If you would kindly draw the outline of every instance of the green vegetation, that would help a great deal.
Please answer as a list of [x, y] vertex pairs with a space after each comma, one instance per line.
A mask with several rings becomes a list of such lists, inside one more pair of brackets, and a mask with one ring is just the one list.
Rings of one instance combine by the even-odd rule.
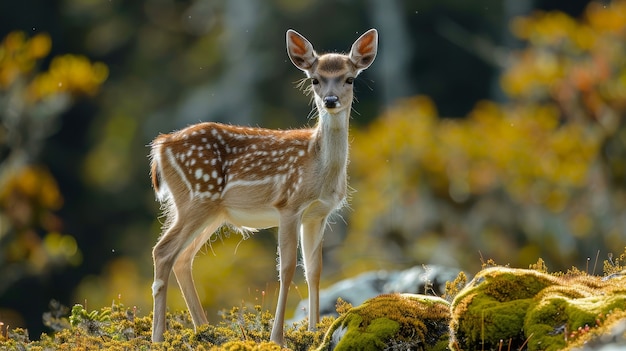
[[[268, 341], [273, 315], [267, 311], [262, 311], [260, 306], [234, 308], [222, 314], [222, 321], [215, 325], [204, 325], [194, 332], [193, 325], [187, 312], [167, 313], [168, 330], [165, 334], [165, 342], [158, 344], [151, 344], [151, 316], [137, 316], [135, 308], [126, 307], [120, 303], [115, 302], [109, 307], [88, 311], [81, 305], [74, 305], [69, 315], [52, 318], [48, 317], [49, 324], [56, 330], [52, 335], [42, 334], [40, 340], [31, 340], [27, 330], [18, 328], [10, 330], [0, 329], [0, 350], [102, 350], [251, 350], [282, 350], [279, 346]], [[315, 333], [308, 331], [306, 322], [295, 324], [286, 330], [286, 347], [292, 350], [308, 350], [311, 345], [319, 344], [324, 333], [332, 320], [324, 317]]]
[[[498, 266], [490, 259], [469, 283], [463, 271], [453, 282], [448, 283], [445, 295], [451, 302], [439, 297], [413, 294], [384, 294], [368, 300], [359, 306], [353, 307], [340, 299], [337, 303], [338, 318], [325, 317], [318, 325], [318, 331], [308, 331], [306, 320], [288, 327], [285, 334], [285, 349], [297, 351], [318, 350], [368, 350], [418, 348], [425, 350], [500, 350], [504, 349], [545, 350], [563, 350], [580, 346], [607, 333], [626, 319], [626, 266], [622, 266], [626, 251], [617, 259], [604, 262], [605, 276], [594, 276], [574, 268], [565, 273], [549, 273], [544, 261], [540, 259], [527, 270]], [[150, 340], [151, 316], [138, 316], [136, 308], [129, 308], [116, 301], [109, 307], [89, 311], [82, 305], [76, 305], [70, 310], [57, 303], [51, 303], [51, 311], [44, 314], [44, 321], [55, 333], [42, 334], [39, 340], [32, 340], [25, 329], [0, 328], [0, 350], [177, 350], [282, 350], [269, 340], [273, 315], [259, 306], [241, 306], [223, 312], [220, 323], [205, 325], [194, 331], [188, 312], [167, 313], [168, 329], [163, 343], [153, 345]]]

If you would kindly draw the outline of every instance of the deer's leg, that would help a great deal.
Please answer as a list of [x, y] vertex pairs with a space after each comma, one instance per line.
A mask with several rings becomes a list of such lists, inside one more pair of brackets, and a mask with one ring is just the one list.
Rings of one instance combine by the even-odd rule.
[[218, 223], [212, 223], [204, 229], [201, 235], [194, 239], [192, 243], [183, 250], [174, 264], [173, 269], [176, 278], [191, 316], [196, 329], [200, 325], [209, 323], [199, 299], [192, 274], [193, 261], [197, 253], [211, 236], [217, 228]]
[[153, 298], [154, 302], [153, 309], [153, 321], [152, 338], [153, 342], [158, 342], [163, 341], [163, 334], [165, 330], [167, 283], [174, 264], [180, 254], [189, 244], [193, 240], [193, 236], [197, 234], [198, 230], [201, 226], [199, 222], [189, 218], [199, 218], [186, 216], [184, 219], [178, 218], [174, 224], [164, 233], [155, 246], [153, 250], [154, 270], [154, 281], [152, 287]]
[[316, 325], [319, 321], [319, 285], [322, 267], [322, 246], [324, 230], [326, 218], [304, 221], [303, 226], [301, 242], [306, 280], [307, 280], [309, 301], [309, 330], [315, 330]]
[[283, 334], [284, 318], [288, 293], [289, 288], [294, 276], [297, 260], [297, 252], [298, 232], [300, 228], [299, 218], [296, 214], [289, 216], [281, 216], [278, 233], [279, 272], [280, 281], [279, 290], [279, 294], [275, 317], [271, 335], [271, 340], [279, 345], [283, 345]]
[[154, 273], [154, 281], [152, 286], [153, 302], [153, 317], [152, 342], [159, 342], [163, 341], [163, 334], [165, 330], [167, 283], [173, 264], [181, 249], [180, 234], [183, 228], [180, 221], [178, 221], [164, 233], [153, 249]]

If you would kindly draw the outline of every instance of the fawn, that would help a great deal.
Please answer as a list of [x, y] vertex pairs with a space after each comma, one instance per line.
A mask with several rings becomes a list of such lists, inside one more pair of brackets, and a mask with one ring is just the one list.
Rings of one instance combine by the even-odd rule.
[[271, 340], [282, 345], [284, 317], [288, 291], [297, 265], [297, 246], [300, 239], [309, 299], [309, 329], [314, 330], [319, 318], [319, 283], [322, 265], [322, 239], [328, 216], [345, 203], [347, 184], [348, 128], [353, 96], [353, 82], [357, 75], [371, 65], [377, 53], [378, 35], [374, 28], [357, 38], [348, 54], [317, 54], [308, 40], [294, 30], [288, 30], [286, 34], [287, 51], [292, 63], [310, 79], [318, 120], [314, 129], [275, 130], [227, 125], [209, 122], [196, 124], [170, 134], [159, 135], [151, 144], [151, 168], [152, 184], [166, 216], [164, 232], [153, 249], [154, 279], [152, 290], [154, 300], [152, 338], [154, 342], [162, 341], [166, 325], [166, 293], [169, 274], [173, 270], [196, 328], [207, 321], [191, 275], [194, 256], [220, 226], [227, 224], [244, 231], [278, 226], [278, 243], [280, 287]]

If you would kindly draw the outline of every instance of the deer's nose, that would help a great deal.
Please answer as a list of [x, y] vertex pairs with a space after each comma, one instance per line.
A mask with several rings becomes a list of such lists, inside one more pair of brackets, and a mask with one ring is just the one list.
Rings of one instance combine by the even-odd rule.
[[338, 100], [339, 100], [337, 96], [331, 95], [332, 96], [328, 96], [324, 97], [323, 101], [326, 108], [336, 108], [338, 105]]

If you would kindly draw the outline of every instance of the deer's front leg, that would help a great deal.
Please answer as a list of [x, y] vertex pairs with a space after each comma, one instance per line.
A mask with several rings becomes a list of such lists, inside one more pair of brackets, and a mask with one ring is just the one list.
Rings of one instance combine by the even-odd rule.
[[326, 218], [321, 218], [307, 221], [303, 223], [303, 228], [301, 242], [304, 263], [305, 275], [307, 280], [309, 301], [309, 330], [315, 330], [320, 317], [319, 312], [319, 285], [322, 267], [322, 247], [324, 228], [326, 222]]
[[280, 281], [278, 302], [275, 314], [274, 322], [271, 335], [271, 340], [279, 345], [283, 345], [283, 332], [284, 318], [289, 287], [293, 279], [297, 261], [297, 249], [298, 233], [300, 225], [299, 215], [281, 215], [279, 224], [278, 237], [279, 271], [279, 277]]

